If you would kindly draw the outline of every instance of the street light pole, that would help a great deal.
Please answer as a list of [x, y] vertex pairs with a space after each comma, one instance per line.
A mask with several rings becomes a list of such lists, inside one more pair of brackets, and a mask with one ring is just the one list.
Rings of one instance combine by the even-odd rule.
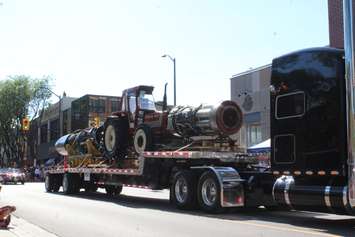
[[174, 106], [176, 106], [176, 58], [173, 59], [174, 71]]
[[176, 58], [174, 58], [167, 54], [166, 54], [161, 57], [168, 57], [173, 63], [173, 72], [174, 74], [173, 73], [174, 79], [173, 77], [174, 81], [174, 106], [176, 106]]
[[42, 87], [46, 89], [54, 95], [59, 99], [58, 106], [58, 114], [59, 118], [58, 116], [59, 126], [59, 137], [63, 136], [62, 135], [62, 124], [61, 111], [61, 107], [62, 97], [54, 92], [50, 89], [46, 87]]

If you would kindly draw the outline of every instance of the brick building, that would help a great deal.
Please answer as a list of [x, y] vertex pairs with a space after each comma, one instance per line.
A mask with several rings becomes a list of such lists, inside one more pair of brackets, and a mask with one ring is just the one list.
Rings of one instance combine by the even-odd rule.
[[[331, 47], [340, 48], [344, 48], [344, 43], [343, 22], [343, 0], [328, 0], [328, 8], [329, 30], [329, 44]], [[355, 1], [353, 1], [353, 12], [355, 15]]]
[[71, 130], [74, 131], [78, 129], [82, 129], [88, 127], [93, 123], [95, 118], [99, 118], [102, 123], [108, 115], [109, 116], [111, 113], [119, 110], [121, 101], [121, 97], [112, 96], [92, 95], [87, 94], [81, 97], [72, 102], [71, 121]]
[[63, 96], [60, 106], [58, 102], [48, 107], [41, 115], [32, 122], [30, 129], [28, 143], [29, 148], [28, 153], [29, 160], [27, 162], [28, 165], [39, 164], [37, 163], [43, 164], [45, 160], [57, 156], [54, 146], [56, 140], [63, 135], [74, 131], [78, 129], [87, 128], [93, 123], [95, 118], [99, 117], [101, 122], [103, 122], [105, 118], [113, 112], [118, 110], [120, 105], [121, 99], [120, 97], [96, 95], [85, 95], [79, 98], [75, 98]]

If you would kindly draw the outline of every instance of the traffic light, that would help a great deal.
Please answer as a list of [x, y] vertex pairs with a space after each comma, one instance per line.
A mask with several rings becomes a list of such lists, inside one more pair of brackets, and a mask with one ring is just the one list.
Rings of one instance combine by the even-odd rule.
[[95, 127], [99, 127], [100, 125], [100, 117], [96, 117], [94, 118], [95, 126]]
[[22, 130], [24, 131], [28, 131], [30, 127], [30, 122], [28, 118], [26, 117], [22, 119]]

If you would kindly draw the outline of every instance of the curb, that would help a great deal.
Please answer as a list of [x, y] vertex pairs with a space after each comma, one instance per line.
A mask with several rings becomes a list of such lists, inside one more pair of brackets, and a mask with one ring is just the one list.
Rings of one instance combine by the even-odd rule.
[[58, 236], [41, 228], [41, 227], [35, 225], [25, 220], [14, 215], [12, 215], [11, 218], [11, 222], [8, 228], [9, 229], [0, 229], [0, 236], [3, 237], [58, 237]]

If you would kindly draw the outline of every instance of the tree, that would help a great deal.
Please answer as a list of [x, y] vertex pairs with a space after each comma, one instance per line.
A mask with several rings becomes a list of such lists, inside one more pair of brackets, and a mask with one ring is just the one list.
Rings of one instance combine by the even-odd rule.
[[48, 99], [51, 97], [50, 88], [51, 77], [33, 78], [23, 75], [19, 75], [17, 76], [9, 76], [6, 80], [0, 81], [0, 160], [1, 166], [3, 166], [5, 156], [7, 162], [16, 162], [18, 165], [23, 155], [22, 145], [24, 144], [24, 137], [21, 128], [21, 122], [24, 117], [30, 116], [32, 120], [40, 114], [38, 113], [48, 105]]

